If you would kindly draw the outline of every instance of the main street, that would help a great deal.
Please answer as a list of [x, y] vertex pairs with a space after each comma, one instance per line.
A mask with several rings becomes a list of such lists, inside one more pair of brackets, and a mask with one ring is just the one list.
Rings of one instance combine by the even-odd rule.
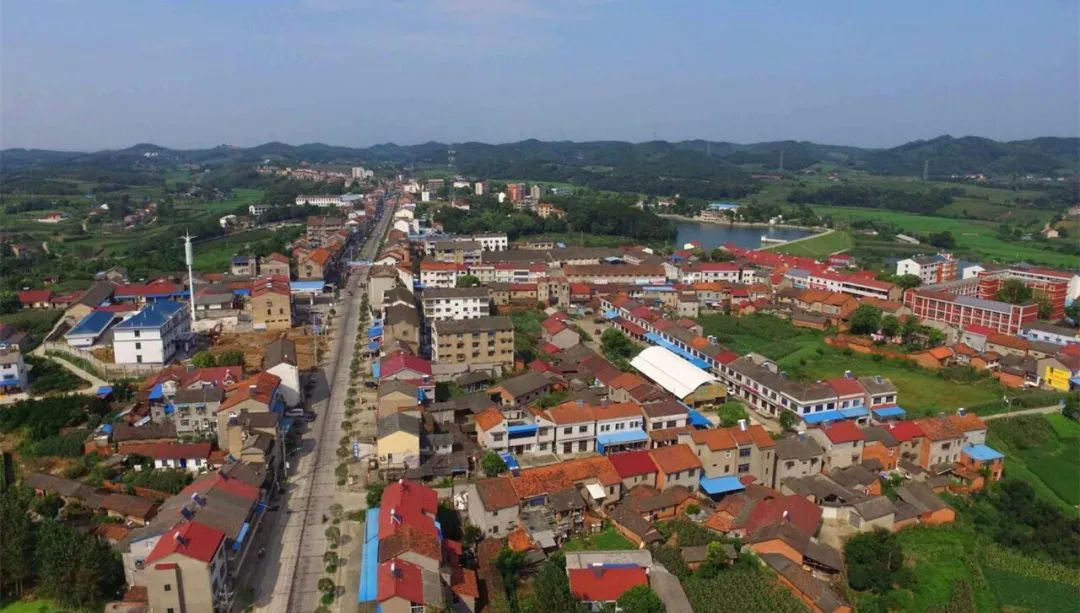
[[[321, 360], [310, 395], [310, 408], [318, 417], [305, 434], [300, 455], [290, 457], [290, 477], [282, 509], [263, 525], [262, 535], [267, 555], [240, 583], [255, 590], [255, 610], [269, 612], [311, 611], [319, 606], [318, 580], [325, 575], [323, 555], [328, 549], [324, 530], [331, 524], [323, 520], [333, 502], [343, 502], [334, 472], [338, 461], [336, 450], [343, 435], [344, 402], [350, 382], [349, 365], [355, 350], [362, 294], [355, 289], [357, 281], [365, 282], [366, 269], [348, 277], [341, 286], [329, 354]], [[373, 260], [389, 228], [393, 212], [391, 204], [384, 204], [384, 209], [358, 253], [360, 259]], [[355, 597], [345, 593], [340, 601], [355, 603]], [[349, 543], [346, 547], [358, 547], [360, 543]]]

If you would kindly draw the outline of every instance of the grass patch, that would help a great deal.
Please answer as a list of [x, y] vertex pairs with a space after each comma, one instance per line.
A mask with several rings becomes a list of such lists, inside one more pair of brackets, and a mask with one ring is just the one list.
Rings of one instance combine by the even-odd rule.
[[1080, 425], [1061, 415], [1025, 415], [989, 422], [988, 442], [1006, 454], [1006, 471], [1011, 476], [1027, 481], [1042, 497], [1075, 514], [1075, 508], [1080, 502], [1080, 471], [1076, 459], [1080, 453]]
[[1075, 610], [1077, 599], [1077, 589], [1067, 584], [1025, 576], [1019, 573], [991, 568], [984, 568], [983, 573], [1000, 607], [1018, 607], [1025, 610], [1038, 611], [1060, 611]]
[[821, 340], [823, 336], [820, 332], [796, 327], [788, 321], [764, 314], [755, 314], [738, 318], [721, 314], [709, 314], [697, 318], [703, 327], [705, 336], [715, 336], [718, 343], [725, 346], [742, 355], [753, 352], [761, 354], [773, 360], [778, 360], [791, 357], [796, 359], [814, 354], [817, 348], [823, 346]]
[[31, 346], [26, 349], [31, 351], [46, 336], [63, 314], [63, 309], [24, 309], [13, 313], [0, 315], [0, 323], [12, 325], [16, 330], [27, 332], [32, 338]]
[[843, 231], [836, 231], [829, 233], [823, 234], [788, 244], [777, 245], [766, 249], [782, 253], [799, 256], [812, 257], [818, 259], [822, 259], [834, 253], [850, 249], [854, 246], [855, 242], [851, 235]]
[[36, 600], [32, 601], [20, 601], [12, 603], [0, 609], [0, 613], [62, 613], [66, 610], [47, 600]]
[[957, 582], [964, 581], [973, 587], [973, 602], [969, 603], [976, 611], [997, 611], [992, 595], [986, 589], [986, 580], [978, 563], [978, 545], [975, 533], [948, 527], [915, 527], [903, 530], [898, 533], [906, 557], [912, 565], [914, 584], [911, 590], [912, 600], [905, 610], [928, 611], [935, 605], [948, 603], [952, 600]]
[[623, 536], [613, 526], [608, 526], [601, 532], [594, 534], [582, 534], [569, 539], [564, 545], [564, 550], [569, 551], [592, 550], [627, 550], [638, 549], [635, 545]]
[[1076, 256], [1055, 251], [1034, 241], [1020, 242], [1004, 242], [998, 236], [996, 231], [1001, 221], [982, 221], [936, 216], [928, 216], [895, 211], [812, 205], [813, 210], [820, 215], [829, 215], [836, 221], [848, 221], [867, 220], [894, 224], [910, 234], [928, 234], [932, 232], [950, 231], [955, 238], [959, 252], [982, 256], [1000, 262], [1011, 262], [1024, 261], [1057, 267], [1074, 268], [1076, 261]]

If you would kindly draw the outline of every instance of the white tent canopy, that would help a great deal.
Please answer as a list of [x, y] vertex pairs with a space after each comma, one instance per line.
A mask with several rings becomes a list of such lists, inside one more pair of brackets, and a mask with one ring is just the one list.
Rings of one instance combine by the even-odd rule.
[[654, 382], [682, 400], [703, 385], [717, 381], [715, 377], [669, 350], [658, 346], [653, 346], [645, 349], [631, 360], [631, 365]]

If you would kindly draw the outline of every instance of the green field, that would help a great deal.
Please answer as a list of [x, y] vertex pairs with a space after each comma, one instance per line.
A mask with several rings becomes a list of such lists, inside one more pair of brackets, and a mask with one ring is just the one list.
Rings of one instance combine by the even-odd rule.
[[1007, 607], [1033, 611], [1067, 611], [1076, 607], [1078, 595], [1077, 587], [1064, 583], [1050, 581], [1010, 571], [993, 568], [984, 568], [983, 573], [999, 605], [1003, 608]]
[[21, 601], [10, 604], [0, 609], [0, 613], [61, 613], [66, 610], [58, 607], [50, 601], [44, 600], [37, 600], [33, 601]]
[[906, 558], [913, 563], [914, 585], [911, 591], [911, 600], [902, 609], [910, 611], [926, 611], [935, 605], [944, 605], [952, 600], [957, 581], [967, 582], [972, 588], [973, 602], [967, 603], [977, 611], [998, 611], [992, 594], [986, 588], [986, 580], [977, 561], [979, 546], [975, 533], [951, 527], [914, 527], [898, 532]]
[[628, 550], [638, 548], [621, 534], [613, 527], [609, 526], [598, 534], [584, 534], [578, 535], [568, 540], [563, 547], [566, 551], [593, 550]]
[[283, 238], [291, 240], [302, 232], [303, 228], [299, 226], [289, 226], [278, 230], [260, 229], [245, 231], [209, 240], [195, 245], [194, 249], [195, 255], [194, 267], [201, 271], [224, 271], [228, 269], [232, 256], [251, 253], [260, 255], [264, 255], [272, 249], [275, 241]]
[[233, 190], [233, 197], [225, 200], [207, 203], [192, 203], [187, 205], [183, 208], [189, 208], [193, 210], [206, 212], [215, 215], [225, 214], [231, 212], [239, 207], [247, 207], [249, 204], [260, 201], [263, 196], [265, 190], [246, 188], [238, 188]]
[[920, 215], [903, 212], [813, 205], [813, 210], [820, 215], [829, 215], [836, 221], [869, 220], [890, 223], [911, 234], [927, 234], [933, 232], [949, 231], [955, 239], [959, 250], [1001, 262], [1015, 262], [1022, 261], [1066, 268], [1075, 268], [1077, 257], [1041, 247], [1038, 242], [1004, 242], [997, 236], [997, 228], [999, 223]]
[[1005, 469], [1009, 475], [1026, 481], [1033, 486], [1040, 495], [1060, 507], [1075, 512], [1080, 500], [1080, 464], [1076, 461], [1080, 454], [1080, 425], [1062, 415], [1031, 415], [991, 421], [988, 439], [989, 444], [1006, 455]]
[[777, 245], [766, 249], [791, 255], [811, 257], [818, 259], [824, 259], [834, 253], [849, 250], [854, 246], [855, 242], [851, 235], [843, 231], [835, 231], [787, 244]]

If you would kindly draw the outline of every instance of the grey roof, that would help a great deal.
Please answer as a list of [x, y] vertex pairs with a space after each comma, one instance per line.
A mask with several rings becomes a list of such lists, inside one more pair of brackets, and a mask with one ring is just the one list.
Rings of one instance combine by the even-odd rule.
[[896, 393], [896, 388], [889, 379], [875, 375], [876, 376], [866, 376], [858, 377], [858, 380], [869, 394]]
[[815, 604], [815, 608], [828, 613], [851, 606], [825, 582], [818, 579], [783, 555], [775, 553], [764, 553], [759, 556], [767, 565], [793, 585], [803, 594]]
[[574, 487], [569, 489], [553, 493], [549, 495], [549, 503], [555, 512], [564, 512], [574, 510], [582, 510], [586, 507], [585, 502], [582, 498], [580, 492]]
[[1037, 321], [1021, 324], [1021, 330], [1033, 330], [1050, 333], [1072, 338], [1076, 338], [1080, 333], [1077, 329], [1063, 327], [1048, 322]]
[[263, 364], [263, 368], [267, 369], [283, 362], [293, 366], [297, 366], [297, 351], [295, 342], [287, 338], [279, 338], [266, 345], [264, 353]]
[[648, 521], [642, 518], [641, 515], [628, 508], [625, 503], [618, 505], [610, 511], [609, 515], [611, 519], [624, 528], [632, 532], [647, 544], [657, 543], [663, 541], [663, 537], [655, 527]]
[[878, 476], [860, 464], [856, 464], [849, 466], [835, 469], [830, 472], [829, 477], [841, 485], [848, 488], [854, 488], [860, 486], [869, 486], [878, 480]]
[[377, 425], [377, 436], [382, 437], [401, 431], [419, 436], [420, 430], [420, 418], [403, 413], [395, 413], [379, 419]]
[[898, 442], [886, 429], [880, 426], [869, 426], [862, 429], [867, 444], [871, 442], [879, 442], [888, 447], [896, 446]]
[[803, 435], [796, 435], [791, 437], [777, 440], [775, 444], [775, 452], [778, 460], [809, 460], [815, 458], [820, 458], [824, 455], [824, 451], [818, 443], [812, 437]]
[[96, 282], [82, 294], [76, 302], [78, 304], [92, 307], [96, 307], [106, 300], [112, 297], [115, 291], [115, 287], [112, 283], [105, 281]]
[[766, 387], [785, 394], [800, 401], [805, 402], [836, 398], [836, 393], [830, 386], [824, 383], [795, 381], [781, 374], [776, 373], [755, 361], [752, 356], [743, 356], [731, 363], [728, 367]]
[[541, 374], [534, 372], [529, 372], [518, 376], [507, 379], [496, 385], [502, 388], [515, 397], [523, 396], [548, 386], [550, 381]]
[[854, 504], [853, 507], [864, 520], [873, 520], [896, 512], [896, 507], [890, 499], [884, 496], [874, 496]]
[[437, 334], [455, 334], [513, 330], [513, 322], [507, 316], [493, 316], [470, 319], [458, 320], [442, 320], [434, 322], [433, 326]]
[[458, 377], [455, 381], [459, 386], [467, 386], [482, 383], [486, 383], [492, 381], [492, 376], [490, 372], [484, 371], [471, 371]]
[[21, 356], [21, 355], [18, 351], [0, 350], [0, 364], [14, 364], [18, 362]]
[[549, 549], [556, 546], [554, 539], [554, 532], [550, 523], [546, 517], [538, 510], [522, 512], [520, 516], [521, 523], [532, 539], [544, 549]]
[[426, 438], [432, 448], [452, 447], [453, 443], [453, 435], [448, 433], [434, 433], [426, 435]]
[[457, 412], [469, 411], [474, 414], [496, 405], [484, 391], [455, 397], [448, 400], [431, 404], [428, 409], [432, 412], [436, 412], [450, 410]]
[[204, 293], [196, 296], [195, 301], [196, 305], [210, 305], [231, 303], [234, 299], [234, 295], [230, 293]]
[[688, 415], [688, 411], [686, 407], [676, 400], [671, 399], [663, 401], [648, 403], [642, 405], [642, 409], [647, 416], [651, 418], [683, 415], [684, 416]]
[[481, 243], [477, 241], [467, 240], [445, 240], [433, 243], [433, 248], [437, 251], [444, 251], [449, 250], [454, 251], [458, 250], [465, 251], [477, 251], [482, 249]]
[[403, 286], [398, 285], [384, 293], [383, 304], [390, 304], [400, 300], [407, 305], [414, 305], [415, 299], [413, 293]]
[[479, 286], [470, 288], [428, 288], [423, 290], [422, 300], [435, 299], [489, 299], [490, 290], [486, 287]]
[[633, 550], [602, 550], [580, 551], [565, 551], [566, 568], [572, 570], [592, 567], [593, 564], [626, 565], [632, 564], [645, 568], [653, 567], [653, 560], [650, 549], [635, 549]]
[[98, 508], [108, 492], [74, 480], [58, 477], [45, 473], [36, 472], [25, 476], [24, 483], [35, 490], [41, 490], [48, 493], [53, 493], [66, 498], [74, 498], [84, 502], [88, 507]]
[[221, 387], [213, 386], [205, 386], [192, 389], [184, 388], [177, 390], [173, 400], [174, 404], [199, 404], [220, 403], [224, 397], [224, 391]]
[[817, 504], [825, 506], [841, 506], [850, 504], [862, 498], [863, 496], [837, 483], [824, 475], [817, 474], [809, 476], [783, 479], [782, 485], [797, 494], [804, 496], [812, 496]]
[[392, 380], [384, 380], [379, 383], [376, 395], [380, 398], [395, 392], [404, 394], [415, 399], [418, 397], [418, 387], [408, 382], [391, 379]]
[[162, 423], [150, 422], [141, 426], [134, 426], [125, 422], [118, 422], [113, 425], [113, 429], [112, 438], [114, 442], [134, 441], [139, 440], [170, 439], [175, 439], [177, 435], [175, 426], [171, 421]]
[[255, 464], [244, 462], [233, 462], [222, 467], [219, 472], [228, 478], [237, 480], [255, 487], [262, 488], [268, 476], [266, 464]]
[[280, 414], [272, 411], [264, 411], [250, 412], [243, 409], [237, 418], [239, 423], [250, 428], [276, 428], [281, 418]]
[[895, 490], [899, 499], [915, 508], [919, 514], [933, 512], [947, 507], [948, 505], [925, 483], [917, 481], [911, 481], [899, 487]]
[[385, 309], [385, 326], [392, 326], [403, 322], [415, 327], [419, 325], [419, 315], [415, 307], [401, 304], [395, 304]]

